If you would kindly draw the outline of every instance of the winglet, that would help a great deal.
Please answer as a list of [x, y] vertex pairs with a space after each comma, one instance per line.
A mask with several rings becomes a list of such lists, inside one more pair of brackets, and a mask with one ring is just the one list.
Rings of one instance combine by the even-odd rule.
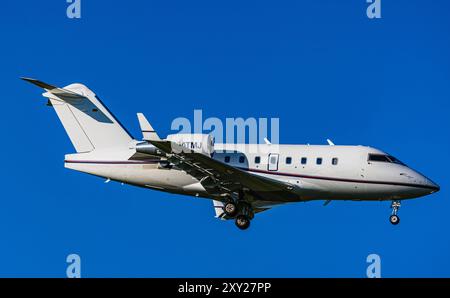
[[146, 118], [143, 113], [137, 113], [137, 115], [140, 126], [143, 136], [143, 140], [150, 141], [159, 141], [161, 140], [156, 132]]
[[221, 220], [225, 220], [225, 213], [223, 209], [224, 205], [225, 204], [220, 201], [213, 200], [213, 203], [215, 211], [216, 216], [214, 217], [221, 219]]
[[271, 145], [271, 143], [266, 136], [264, 139], [265, 144], [270, 145]]

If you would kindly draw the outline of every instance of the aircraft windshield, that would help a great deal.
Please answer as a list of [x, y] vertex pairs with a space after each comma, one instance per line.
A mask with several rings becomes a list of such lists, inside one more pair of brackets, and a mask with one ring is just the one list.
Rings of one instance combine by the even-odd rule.
[[391, 161], [392, 162], [398, 164], [405, 165], [405, 164], [393, 156], [388, 156], [388, 157]]
[[383, 162], [394, 163], [402, 165], [404, 165], [404, 163], [394, 157], [389, 155], [379, 154], [369, 154], [368, 161]]

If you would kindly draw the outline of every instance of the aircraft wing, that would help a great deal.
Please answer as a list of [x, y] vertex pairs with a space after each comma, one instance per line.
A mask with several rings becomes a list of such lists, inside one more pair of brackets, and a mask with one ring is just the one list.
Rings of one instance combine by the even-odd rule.
[[269, 206], [271, 202], [284, 203], [298, 200], [299, 196], [294, 190], [297, 186], [291, 184], [248, 172], [243, 169], [236, 168], [205, 155], [186, 148], [174, 142], [163, 140], [149, 140], [149, 142], [162, 151], [167, 154], [167, 159], [177, 167], [198, 179], [207, 192], [216, 200], [220, 201], [225, 199], [224, 195], [243, 191], [247, 194], [250, 194], [250, 200], [254, 201], [267, 202]]

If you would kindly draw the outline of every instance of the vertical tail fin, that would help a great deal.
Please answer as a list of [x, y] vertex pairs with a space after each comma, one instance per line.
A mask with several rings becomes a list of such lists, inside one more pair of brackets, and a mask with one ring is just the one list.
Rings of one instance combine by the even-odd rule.
[[94, 93], [87, 86], [80, 84], [72, 84], [63, 88], [59, 88], [34, 79], [22, 78], [24, 80], [42, 88], [46, 91], [43, 96], [48, 98], [50, 103], [55, 110], [77, 152], [88, 152], [97, 149], [103, 149], [113, 147], [120, 147], [127, 146], [133, 138], [128, 132]]

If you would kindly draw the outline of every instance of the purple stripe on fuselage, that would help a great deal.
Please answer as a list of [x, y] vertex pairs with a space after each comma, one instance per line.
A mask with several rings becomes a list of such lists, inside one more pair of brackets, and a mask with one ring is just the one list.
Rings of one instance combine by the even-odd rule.
[[[323, 180], [341, 182], [369, 184], [400, 186], [422, 188], [434, 190], [438, 190], [438, 188], [431, 186], [426, 185], [397, 182], [382, 181], [364, 180], [331, 177], [319, 176], [304, 175], [300, 174], [286, 173], [273, 171], [269, 171], [254, 169], [238, 167], [236, 168], [249, 172], [266, 174], [278, 176], [291, 177], [310, 179]], [[66, 160], [65, 163], [97, 164], [134, 164], [138, 165], [143, 164], [156, 164], [160, 162], [160, 160], [128, 161], [106, 161], [84, 160]]]
[[325, 180], [332, 181], [342, 182], [357, 183], [377, 184], [388, 185], [400, 186], [415, 187], [435, 190], [438, 188], [431, 186], [419, 184], [415, 184], [398, 182], [363, 180], [353, 179], [341, 178], [318, 176], [304, 175], [298, 174], [286, 173], [271, 171], [259, 170], [255, 169], [243, 168], [239, 167], [239, 169], [246, 171], [257, 173], [261, 173], [265, 174], [283, 176], [291, 177], [295, 177], [309, 179]]
[[65, 160], [65, 163], [69, 163], [88, 164], [138, 164], [136, 165], [143, 164], [155, 164], [160, 162], [160, 160], [153, 160], [133, 161], [106, 161], [86, 160]]

